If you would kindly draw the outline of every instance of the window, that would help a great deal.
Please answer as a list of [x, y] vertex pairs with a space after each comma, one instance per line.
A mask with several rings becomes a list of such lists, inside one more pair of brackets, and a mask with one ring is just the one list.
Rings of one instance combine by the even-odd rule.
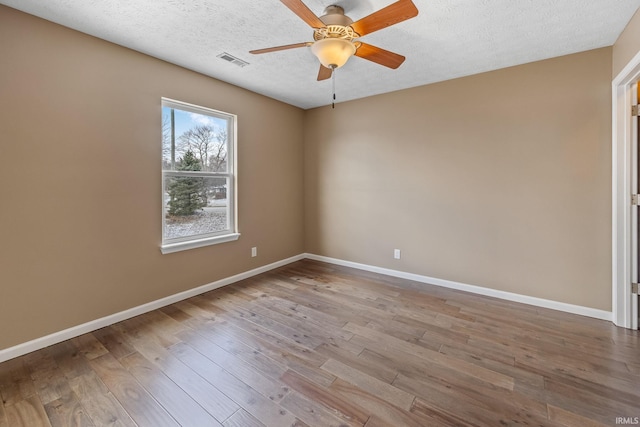
[[162, 252], [167, 253], [235, 240], [240, 236], [236, 230], [235, 210], [235, 155], [236, 117], [233, 115], [168, 99], [162, 99], [162, 187], [163, 200]]

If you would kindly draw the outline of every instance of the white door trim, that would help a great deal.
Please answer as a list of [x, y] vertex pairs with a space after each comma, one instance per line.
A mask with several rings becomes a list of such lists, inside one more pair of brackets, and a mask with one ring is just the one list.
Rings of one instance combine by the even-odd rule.
[[[630, 253], [631, 261], [631, 283], [638, 283], [638, 271], [638, 202], [633, 201], [630, 212], [631, 238], [631, 249]], [[631, 168], [630, 173], [631, 181], [630, 186], [632, 195], [638, 195], [638, 119], [632, 114], [630, 122], [631, 133], [630, 131], [631, 151]], [[630, 302], [631, 306], [630, 312], [631, 320], [630, 329], [638, 329], [637, 298], [634, 298], [632, 293]], [[631, 106], [638, 105], [638, 82], [635, 80], [630, 86]]]
[[631, 273], [632, 268], [631, 224], [632, 122], [631, 110], [632, 100], [632, 85], [640, 79], [640, 51], [612, 81], [612, 306], [613, 322], [618, 326], [632, 328], [632, 314]]

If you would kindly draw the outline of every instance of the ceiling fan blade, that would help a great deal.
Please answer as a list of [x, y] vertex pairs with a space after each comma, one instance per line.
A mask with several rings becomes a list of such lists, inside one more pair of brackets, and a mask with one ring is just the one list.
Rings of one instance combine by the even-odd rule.
[[313, 28], [321, 28], [326, 26], [301, 0], [280, 0], [286, 6], [293, 12], [310, 26]]
[[396, 70], [404, 61], [406, 57], [366, 43], [358, 43], [360, 44], [354, 55]]
[[320, 81], [328, 79], [332, 76], [333, 69], [326, 67], [321, 64], [320, 67], [318, 74], [317, 80]]
[[351, 27], [360, 37], [378, 30], [385, 28], [414, 17], [418, 15], [418, 10], [411, 0], [400, 0], [367, 16], [351, 24]]
[[304, 47], [308, 46], [312, 44], [311, 42], [302, 42], [304, 43], [299, 43], [293, 44], [274, 47], [267, 48], [255, 50], [250, 51], [250, 53], [255, 54], [260, 54], [289, 49]]

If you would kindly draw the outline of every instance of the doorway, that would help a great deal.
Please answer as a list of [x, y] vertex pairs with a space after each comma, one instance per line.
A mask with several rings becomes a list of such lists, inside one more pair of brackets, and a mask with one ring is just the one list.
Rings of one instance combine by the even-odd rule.
[[634, 329], [638, 329], [638, 295], [632, 284], [640, 282], [640, 214], [640, 201], [638, 196], [640, 185], [638, 137], [638, 112], [631, 107], [638, 104], [638, 83], [640, 79], [640, 51], [612, 82], [612, 253], [612, 321], [618, 326]]

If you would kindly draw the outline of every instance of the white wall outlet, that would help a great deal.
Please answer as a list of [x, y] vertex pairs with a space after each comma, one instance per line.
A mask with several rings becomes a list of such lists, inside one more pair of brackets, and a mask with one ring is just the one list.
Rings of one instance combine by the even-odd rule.
[[251, 257], [256, 257], [257, 255], [257, 247], [252, 247], [251, 250]]
[[394, 259], [400, 259], [401, 257], [401, 253], [400, 249], [394, 249]]

